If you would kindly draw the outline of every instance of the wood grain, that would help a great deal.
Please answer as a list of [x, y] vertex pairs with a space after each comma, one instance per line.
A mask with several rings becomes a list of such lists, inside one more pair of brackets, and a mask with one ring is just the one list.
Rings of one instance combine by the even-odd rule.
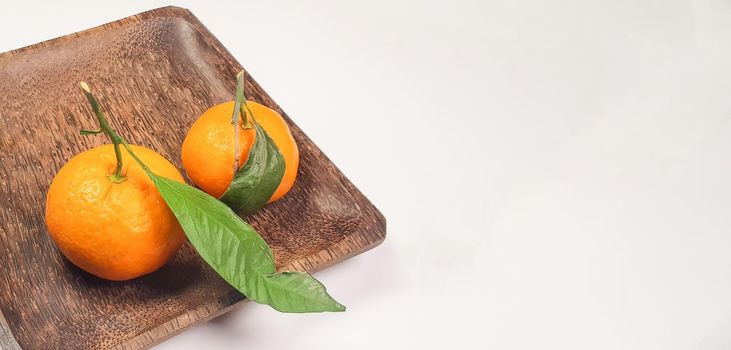
[[[60, 255], [47, 234], [43, 216], [46, 191], [57, 170], [75, 154], [105, 142], [103, 137], [79, 136], [78, 130], [95, 128], [94, 119], [77, 84], [81, 79], [91, 83], [117, 130], [132, 142], [155, 149], [180, 167], [180, 146], [187, 128], [208, 107], [234, 98], [235, 74], [242, 67], [188, 10], [170, 7], [150, 11], [95, 28], [9, 52], [0, 55], [0, 196], [4, 202], [0, 212], [0, 349], [145, 349], [191, 326], [220, 315], [242, 302], [244, 298], [207, 267], [187, 243], [163, 269], [142, 278], [123, 283], [100, 280], [72, 266]], [[291, 193], [247, 219], [273, 248], [278, 269], [316, 271], [377, 246], [385, 237], [385, 221], [382, 215], [343, 175], [274, 102], [253, 79], [247, 77], [247, 96], [278, 111], [286, 118], [301, 150], [300, 174]]]

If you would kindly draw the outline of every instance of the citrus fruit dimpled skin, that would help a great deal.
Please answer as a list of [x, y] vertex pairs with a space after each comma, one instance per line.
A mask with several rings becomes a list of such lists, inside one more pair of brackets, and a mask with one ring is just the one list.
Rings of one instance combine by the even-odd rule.
[[[216, 198], [220, 198], [229, 186], [233, 178], [233, 168], [235, 141], [231, 121], [234, 105], [233, 100], [215, 106], [209, 109], [200, 116], [191, 127], [182, 145], [182, 162], [186, 172], [192, 181], [201, 189]], [[282, 181], [268, 202], [272, 202], [284, 196], [292, 187], [296, 178], [299, 164], [299, 151], [286, 123], [279, 113], [267, 107], [255, 102], [247, 101], [246, 104], [251, 111], [256, 121], [267, 133], [277, 146], [285, 161], [285, 171]], [[241, 129], [239, 133], [240, 167], [244, 165], [248, 157], [248, 153], [255, 139], [255, 132], [252, 128], [247, 130]]]
[[[128, 280], [153, 272], [165, 264], [168, 259], [174, 255], [184, 240], [182, 228], [146, 174], [123, 148], [122, 153], [124, 182], [114, 183], [107, 177], [115, 171], [116, 161], [113, 145], [102, 145], [76, 155], [61, 168], [50, 185], [46, 203], [46, 223], [50, 234], [60, 250], [74, 265], [98, 277], [117, 281]], [[132, 150], [155, 174], [183, 183], [183, 179], [175, 167], [162, 156], [147, 148], [131, 145]]]

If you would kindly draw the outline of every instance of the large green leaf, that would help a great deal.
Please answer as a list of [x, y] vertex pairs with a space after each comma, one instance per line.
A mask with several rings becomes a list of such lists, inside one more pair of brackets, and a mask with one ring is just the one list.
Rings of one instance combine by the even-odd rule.
[[243, 215], [251, 214], [265, 205], [279, 186], [284, 174], [285, 168], [284, 158], [273, 141], [259, 124], [254, 122], [256, 132], [255, 141], [250, 149], [247, 161], [236, 173], [231, 183], [220, 199], [235, 211]]
[[200, 255], [222, 278], [250, 299], [259, 303], [268, 304], [278, 311], [300, 313], [305, 312], [344, 311], [345, 307], [328, 295], [324, 286], [309, 274], [298, 272], [287, 272], [277, 273], [271, 250], [265, 241], [241, 218], [219, 200], [193, 187], [148, 172], [159, 192], [179, 221], [189, 240]]

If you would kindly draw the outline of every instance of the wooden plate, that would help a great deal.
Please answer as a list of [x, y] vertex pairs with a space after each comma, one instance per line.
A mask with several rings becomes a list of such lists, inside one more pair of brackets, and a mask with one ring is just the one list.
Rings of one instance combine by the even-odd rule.
[[[84, 79], [92, 85], [118, 131], [133, 143], [153, 148], [180, 167], [180, 146], [188, 126], [208, 107], [233, 98], [235, 75], [242, 67], [188, 10], [169, 7], [150, 11], [95, 28], [9, 52], [0, 55], [0, 197], [3, 203], [0, 212], [0, 349], [145, 349], [195, 324], [224, 313], [245, 299], [206, 266], [189, 245], [184, 246], [174, 260], [156, 273], [126, 283], [100, 280], [72, 266], [61, 256], [49, 238], [44, 222], [45, 194], [55, 173], [69, 158], [82, 151], [105, 142], [105, 138], [80, 136], [78, 130], [95, 128], [95, 122], [77, 82]], [[273, 248], [278, 268], [316, 271], [372, 248], [385, 239], [385, 221], [382, 215], [343, 175], [252, 79], [248, 79], [247, 93], [252, 99], [277, 110], [286, 117], [301, 150], [300, 172], [294, 188], [285, 198], [268, 206], [248, 219]]]

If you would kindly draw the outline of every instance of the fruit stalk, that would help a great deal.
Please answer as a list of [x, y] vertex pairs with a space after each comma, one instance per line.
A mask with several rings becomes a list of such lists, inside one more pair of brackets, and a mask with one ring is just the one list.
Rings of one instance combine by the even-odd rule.
[[244, 108], [249, 109], [246, 105], [246, 98], [244, 90], [245, 86], [245, 71], [241, 70], [237, 75], [236, 95], [232, 117], [232, 124], [234, 132], [234, 154], [233, 175], [235, 176], [239, 169], [240, 157], [240, 140], [238, 123], [240, 118], [242, 119], [241, 128], [244, 129], [251, 129], [253, 126], [247, 116], [247, 114]]
[[91, 92], [89, 85], [85, 82], [81, 81], [80, 85], [96, 116], [99, 122], [101, 131], [110, 138], [113, 144], [117, 163], [114, 173], [108, 177], [110, 180], [116, 183], [120, 183], [124, 181], [125, 177], [122, 173], [122, 169], [123, 165], [121, 153], [120, 144], [125, 141], [113, 130], [105, 116], [98, 102]]
[[[124, 181], [125, 177], [121, 173], [122, 164], [120, 144], [123, 146], [130, 155], [140, 166], [146, 173], [151, 173], [151, 171], [136, 155], [131, 148], [127, 140], [116, 133], [109, 123], [102, 111], [98, 102], [91, 92], [88, 84], [84, 82], [80, 82], [80, 84], [95, 113], [100, 124], [100, 131], [104, 132], [112, 141], [114, 146], [117, 163], [115, 174], [110, 175], [110, 179], [116, 182]], [[89, 132], [93, 134], [97, 132]]]

